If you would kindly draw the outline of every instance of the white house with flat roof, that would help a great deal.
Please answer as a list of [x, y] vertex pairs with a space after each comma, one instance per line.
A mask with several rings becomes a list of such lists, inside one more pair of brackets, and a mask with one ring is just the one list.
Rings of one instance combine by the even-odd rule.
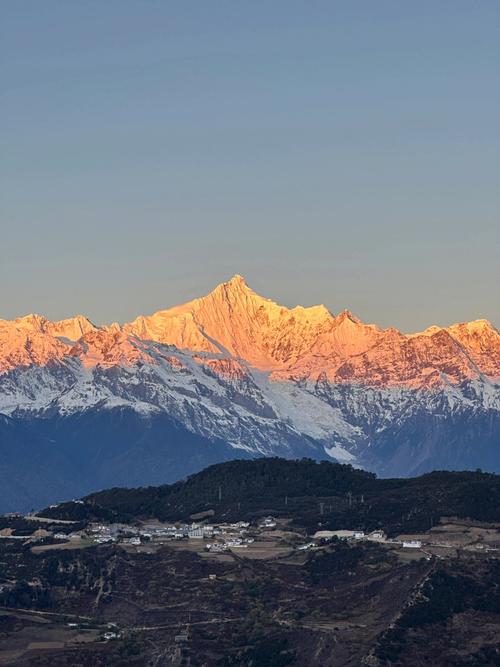
[[411, 548], [420, 549], [422, 546], [422, 542], [419, 540], [409, 540], [407, 541], [403, 541], [402, 545], [404, 549], [405, 548]]

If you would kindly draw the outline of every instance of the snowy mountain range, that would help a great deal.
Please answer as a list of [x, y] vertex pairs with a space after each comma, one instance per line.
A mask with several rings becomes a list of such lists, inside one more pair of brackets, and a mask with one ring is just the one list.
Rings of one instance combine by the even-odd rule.
[[362, 322], [347, 310], [335, 316], [323, 306], [286, 308], [256, 294], [238, 274], [206, 296], [123, 325], [97, 327], [82, 315], [55, 323], [36, 314], [0, 323], [0, 453], [4, 462], [0, 509], [34, 506], [111, 485], [147, 484], [172, 481], [220, 459], [266, 455], [328, 457], [371, 469], [382, 475], [410, 475], [437, 468], [478, 468], [500, 471], [500, 332], [486, 319], [408, 334]]

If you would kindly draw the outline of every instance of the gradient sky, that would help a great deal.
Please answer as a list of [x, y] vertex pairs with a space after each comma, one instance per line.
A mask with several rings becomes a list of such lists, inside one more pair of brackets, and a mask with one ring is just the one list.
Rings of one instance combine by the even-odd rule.
[[385, 1], [195, 0], [18, 0], [0, 3], [0, 226], [0, 317], [9, 318], [36, 311], [56, 319], [82, 312], [98, 323], [127, 320], [202, 294], [237, 272], [257, 291], [286, 305], [324, 303], [334, 312], [347, 307], [364, 320], [408, 330], [484, 317], [500, 325], [500, 3], [496, 0]]

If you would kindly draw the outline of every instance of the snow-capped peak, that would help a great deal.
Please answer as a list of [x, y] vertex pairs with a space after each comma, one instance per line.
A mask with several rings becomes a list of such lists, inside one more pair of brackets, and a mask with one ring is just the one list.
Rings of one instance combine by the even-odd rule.
[[[147, 316], [140, 316], [130, 323], [99, 328], [82, 315], [54, 322], [33, 314], [10, 321], [0, 320], [0, 368], [7, 369], [26, 364], [59, 360], [66, 355], [73, 344], [90, 333], [100, 332], [98, 338], [109, 352], [108, 358], [117, 361], [130, 355], [135, 360], [138, 353], [134, 344], [129, 350], [124, 342], [128, 336], [198, 353], [216, 354], [240, 360], [252, 368], [273, 373], [273, 377], [283, 379], [294, 377], [314, 379], [324, 375], [332, 381], [411, 386], [428, 385], [431, 376], [438, 382], [460, 382], [483, 374], [494, 379], [500, 377], [500, 334], [487, 320], [479, 320], [458, 324], [445, 328], [433, 326], [417, 334], [404, 335], [395, 329], [382, 329], [373, 324], [365, 324], [347, 309], [334, 316], [324, 305], [285, 307], [256, 293], [241, 275], [237, 274], [220, 284], [207, 295]], [[111, 347], [119, 344], [121, 349], [119, 354], [111, 353]]]

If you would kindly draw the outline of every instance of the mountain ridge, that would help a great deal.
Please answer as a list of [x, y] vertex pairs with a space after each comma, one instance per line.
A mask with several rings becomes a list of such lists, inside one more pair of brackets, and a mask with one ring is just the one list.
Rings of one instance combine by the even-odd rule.
[[[193, 352], [220, 353], [243, 360], [258, 370], [275, 372], [281, 380], [286, 374], [318, 377], [319, 366], [332, 381], [342, 382], [350, 370], [357, 382], [363, 378], [362, 366], [376, 366], [379, 358], [388, 354], [388, 347], [397, 347], [397, 356], [403, 360], [415, 355], [430, 368], [437, 367], [441, 374], [450, 370], [448, 381], [457, 382], [483, 375], [494, 378], [500, 377], [500, 333], [489, 321], [482, 319], [440, 327], [433, 325], [421, 332], [404, 334], [393, 327], [382, 329], [374, 324], [366, 324], [346, 309], [335, 316], [323, 305], [287, 308], [258, 295], [238, 273], [228, 281], [220, 284], [206, 296], [146, 316], [141, 315], [128, 324], [97, 327], [83, 315], [52, 322], [40, 315], [30, 315], [12, 320], [0, 320], [0, 371], [30, 362], [40, 363], [65, 356], [66, 350], [60, 343], [68, 345], [98, 331], [108, 336], [111, 345], [117, 331], [144, 340], [170, 345]], [[418, 384], [418, 379], [405, 374], [394, 380], [395, 384]], [[350, 366], [344, 367], [342, 362], [366, 353], [368, 357]], [[378, 384], [384, 379], [365, 372], [366, 384]], [[442, 378], [434, 373], [433, 382], [439, 382]], [[44, 335], [58, 339], [52, 344]], [[421, 384], [429, 384], [427, 376]], [[428, 356], [437, 349], [439, 354]]]
[[[21, 432], [53, 432], [54, 450], [47, 449], [56, 466], [67, 460], [63, 450], [73, 442], [83, 446], [79, 433], [66, 431], [67, 419], [74, 416], [89, 438], [95, 438], [95, 416], [118, 411], [138, 414], [137, 430], [145, 432], [162, 416], [179, 426], [164, 436], [182, 450], [190, 432], [206, 442], [220, 442], [237, 456], [279, 456], [291, 457], [305, 454], [316, 459], [328, 458], [370, 469], [384, 476], [419, 474], [435, 468], [483, 467], [494, 472], [500, 470], [500, 333], [484, 319], [443, 328], [433, 327], [416, 334], [404, 334], [395, 329], [364, 323], [347, 310], [335, 315], [323, 306], [286, 308], [256, 294], [239, 275], [202, 297], [126, 324], [98, 327], [83, 316], [53, 322], [34, 315], [10, 321], [0, 319], [0, 412], [20, 425]], [[154, 427], [157, 449], [149, 473], [144, 471], [144, 484], [156, 466], [162, 466], [162, 429]], [[137, 453], [137, 445], [123, 429], [123, 450]], [[184, 454], [184, 474], [194, 470], [189, 445]], [[94, 472], [88, 471], [88, 480], [102, 476], [96, 460]], [[22, 468], [26, 450], [20, 451], [16, 465]], [[67, 434], [68, 442], [58, 439], [58, 429]], [[107, 483], [113, 484], [113, 475], [106, 473]]]

